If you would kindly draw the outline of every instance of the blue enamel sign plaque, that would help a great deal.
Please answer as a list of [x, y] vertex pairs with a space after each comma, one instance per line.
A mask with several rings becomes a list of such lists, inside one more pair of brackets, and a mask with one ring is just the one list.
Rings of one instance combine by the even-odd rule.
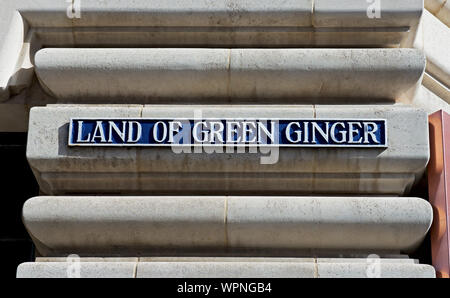
[[215, 119], [211, 118], [198, 120], [188, 119], [121, 118], [72, 118], [70, 122], [68, 146], [173, 146], [180, 145], [235, 146], [265, 146], [300, 147], [387, 147], [387, 141], [386, 120], [382, 119], [245, 119]]

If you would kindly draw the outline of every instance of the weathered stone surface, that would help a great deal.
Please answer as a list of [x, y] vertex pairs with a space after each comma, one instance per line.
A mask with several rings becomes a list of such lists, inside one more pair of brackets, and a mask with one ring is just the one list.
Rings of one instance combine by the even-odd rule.
[[[381, 10], [386, 13], [377, 19], [367, 17], [368, 3], [358, 0], [345, 0], [336, 8], [336, 3], [330, 0], [290, 0], [286, 1], [252, 0], [229, 0], [216, 3], [212, 3], [206, 0], [201, 1], [179, 0], [161, 0], [157, 1], [135, 0], [131, 6], [119, 0], [111, 0], [106, 3], [91, 1], [84, 3], [80, 6], [83, 17], [73, 19], [71, 23], [58, 18], [59, 14], [65, 14], [67, 6], [50, 0], [28, 1], [22, 1], [16, 4], [12, 0], [8, 0], [16, 5], [10, 5], [24, 14], [32, 26], [48, 27], [52, 26], [59, 27], [63, 25], [77, 27], [90, 27], [94, 26], [113, 27], [123, 27], [144, 26], [153, 27], [176, 26], [211, 26], [215, 27], [226, 26], [246, 27], [261, 26], [307, 27], [312, 25], [312, 16], [319, 18], [322, 22], [315, 22], [314, 25], [323, 25], [323, 27], [341, 27], [343, 21], [347, 27], [405, 27], [418, 22], [423, 7], [422, 0], [398, 0], [392, 3], [381, 3]], [[50, 25], [51, 9], [55, 9], [55, 19]]]
[[36, 72], [43, 86], [48, 89], [49, 93], [59, 98], [102, 98], [109, 103], [121, 103], [121, 98], [134, 103], [143, 102], [138, 98], [197, 98], [226, 97], [227, 93], [230, 57], [230, 49], [112, 49], [104, 51], [103, 49], [84, 49], [79, 52], [75, 49], [42, 49], [35, 55]]
[[[427, 73], [425, 73], [424, 76], [422, 84], [425, 87], [437, 96], [448, 103], [450, 103], [450, 88], [444, 85], [444, 84]], [[420, 90], [419, 91], [415, 96], [419, 96]]]
[[242, 278], [268, 278], [272, 277], [283, 278], [314, 278], [315, 263], [289, 262], [206, 262], [149, 262], [145, 263], [138, 263], [136, 278], [158, 278], [162, 277], [167, 278]]
[[261, 103], [268, 100], [281, 103], [285, 100], [300, 102], [320, 103], [322, 98], [334, 98], [333, 102], [366, 102], [373, 98], [387, 100], [410, 101], [421, 79], [425, 65], [425, 60], [421, 52], [413, 49], [204, 49], [69, 49], [47, 48], [39, 51], [35, 57], [36, 72], [44, 87], [57, 98], [80, 102], [106, 100], [110, 103], [164, 101], [175, 99], [192, 102], [229, 101], [236, 102], [249, 101]]
[[349, 263], [319, 263], [317, 266], [317, 273], [319, 278], [365, 278], [369, 277], [376, 278], [436, 278], [435, 270], [431, 265], [411, 264], [391, 264], [381, 263], [378, 265], [368, 262], [367, 264]]
[[[430, 76], [442, 84], [448, 89], [450, 86], [450, 58], [449, 54], [450, 44], [450, 28], [441, 22], [429, 12], [425, 9], [418, 32], [417, 38], [414, 47], [423, 50], [427, 58], [426, 71]], [[446, 97], [450, 96], [447, 93]]]
[[[260, 194], [312, 194], [316, 193], [405, 194], [424, 170], [428, 160], [428, 150], [427, 115], [425, 111], [403, 105], [345, 106], [257, 106], [116, 106], [112, 107], [70, 106], [51, 106], [31, 109], [27, 155], [28, 160], [37, 178], [43, 194], [83, 193], [138, 193], [191, 194]], [[169, 148], [145, 148], [67, 147], [69, 117], [194, 117], [196, 113], [202, 113], [202, 117], [232, 118], [237, 117], [261, 118], [265, 117], [274, 118], [355, 117], [387, 119], [388, 141], [387, 148], [279, 148], [278, 160], [274, 159], [277, 151], [252, 153], [213, 153], [203, 150], [199, 153], [175, 153]], [[272, 154], [274, 164], [261, 164], [261, 158], [268, 158]]]
[[435, 271], [433, 266], [402, 262], [398, 263], [394, 260], [386, 259], [377, 259], [378, 263], [374, 265], [369, 259], [358, 261], [351, 259], [318, 259], [314, 262], [305, 262], [301, 259], [290, 259], [290, 262], [276, 258], [267, 258], [256, 260], [249, 258], [245, 260], [227, 260], [223, 258], [214, 261], [208, 260], [185, 261], [181, 260], [149, 262], [142, 261], [138, 262], [85, 262], [82, 257], [79, 264], [79, 276], [71, 267], [75, 264], [64, 262], [47, 262], [25, 263], [18, 266], [17, 273], [17, 278], [39, 278], [46, 277], [50, 278], [85, 277], [126, 277], [149, 278], [279, 278], [283, 277], [298, 278], [328, 278], [332, 277], [361, 278], [435, 278]]
[[434, 15], [442, 22], [448, 26], [450, 27], [450, 2], [447, 0], [425, 0], [425, 8]]
[[[448, 113], [450, 113], [450, 107], [448, 103], [442, 98], [437, 94], [431, 91], [426, 87], [422, 85], [416, 95], [412, 103], [415, 106], [425, 110], [430, 114], [437, 111], [442, 109]], [[449, 92], [449, 101], [450, 99], [450, 90]]]
[[[279, 257], [195, 257], [183, 256], [179, 257], [161, 256], [155, 257], [83, 257], [79, 258], [79, 262], [296, 262], [311, 263], [315, 262], [315, 258]], [[37, 257], [35, 261], [38, 262], [67, 262], [67, 257]], [[398, 260], [409, 262], [409, 261], [414, 262], [414, 259], [400, 259]], [[363, 259], [354, 259], [357, 260], [365, 260]], [[334, 259], [327, 259], [331, 261]], [[387, 258], [382, 260], [388, 260]]]
[[427, 201], [418, 198], [370, 197], [213, 197], [206, 196], [190, 197], [35, 197], [25, 203], [23, 209], [23, 220], [41, 255], [46, 256], [60, 256], [74, 253], [84, 255], [144, 255], [148, 253], [174, 250], [181, 254], [188, 252], [230, 252], [248, 249], [258, 251], [293, 251], [297, 250], [378, 252], [410, 250], [420, 244], [432, 223], [432, 210]]
[[374, 257], [374, 255], [370, 255], [365, 258], [316, 258], [315, 261], [318, 265], [323, 263], [328, 264], [354, 264], [358, 263], [363, 264], [374, 264], [375, 262], [391, 264], [419, 264], [419, 261], [416, 259], [411, 259], [407, 256], [403, 254], [403, 258], [388, 258]]
[[[321, 257], [317, 258], [295, 257], [183, 257], [185, 256], [177, 257], [164, 256], [150, 257], [81, 257], [77, 259], [80, 262], [280, 262], [322, 263], [363, 263], [365, 264], [374, 260], [381, 263], [398, 264], [419, 264], [419, 260], [415, 259], [411, 259], [406, 255], [396, 255], [393, 257], [374, 257], [370, 255], [366, 255], [366, 257], [347, 257], [331, 258]], [[69, 258], [65, 257], [37, 257], [34, 262], [67, 262]]]
[[[58, 252], [77, 252], [81, 253], [92, 252], [111, 254], [126, 254], [161, 248], [170, 249], [190, 249], [195, 248], [199, 250], [210, 248], [220, 248], [224, 246], [225, 227], [224, 222], [224, 198], [192, 197], [76, 197], [37, 197], [24, 204], [23, 214], [24, 222], [30, 233], [38, 242], [48, 249], [50, 255]], [[59, 222], [52, 228], [50, 222]], [[47, 255], [44, 250], [41, 255]]]
[[[74, 255], [70, 256], [70, 255], [66, 257], [37, 257], [35, 258], [35, 262], [68, 262], [76, 260], [76, 261], [83, 262], [123, 262], [133, 262], [135, 263], [141, 261], [142, 258], [138, 257], [74, 257]], [[409, 259], [404, 259], [407, 260], [411, 260]]]
[[[416, 179], [419, 179], [422, 173], [419, 169], [421, 163], [420, 158], [416, 159], [418, 151], [424, 142], [428, 143], [428, 133], [426, 128], [424, 128], [420, 118], [415, 118], [419, 121], [410, 121], [411, 114], [405, 110], [401, 113], [397, 113], [398, 111], [394, 105], [389, 108], [380, 106], [373, 106], [373, 108], [368, 109], [362, 106], [357, 106], [344, 108], [336, 105], [318, 105], [315, 109], [315, 116], [318, 118], [326, 118], [335, 117], [337, 111], [339, 111], [339, 117], [356, 118], [362, 118], [374, 116], [383, 118], [382, 113], [388, 120], [388, 122], [395, 121], [395, 123], [391, 123], [392, 127], [389, 132], [389, 147], [394, 150], [397, 146], [401, 146], [401, 150], [396, 157], [388, 158], [379, 163], [380, 166], [387, 162], [390, 167], [398, 169], [402, 168], [404, 162], [403, 157], [411, 161], [410, 166], [416, 166], [416, 169], [411, 168], [406, 171], [416, 174]], [[368, 168], [359, 163], [359, 170], [363, 173], [367, 172]], [[352, 155], [347, 155], [347, 160], [351, 162], [355, 155], [361, 154], [359, 153], [352, 153]], [[411, 134], [411, 138], [403, 139], [407, 132]], [[335, 172], [338, 169], [334, 168]], [[399, 143], [407, 141], [402, 144]], [[401, 130], [399, 125], [401, 125]]]
[[[106, 6], [101, 6], [95, 2], [83, 3], [82, 10], [85, 14], [82, 19], [76, 20], [75, 26], [91, 26], [100, 23], [116, 24], [116, 26], [134, 26], [138, 25], [151, 26], [237, 26], [276, 26], [307, 26], [311, 24], [311, 0], [292, 0], [282, 1], [260, 0], [241, 0], [214, 2], [203, 0], [198, 1], [184, 0], [147, 1], [143, 0], [134, 1], [132, 8], [119, 0], [108, 1]], [[118, 16], [113, 23], [110, 16]], [[137, 16], [141, 18], [132, 19]]]
[[23, 263], [18, 266], [16, 274], [17, 278], [75, 278], [130, 278], [135, 277], [135, 272], [137, 263], [133, 262], [84, 262], [79, 266], [79, 270], [74, 266], [78, 266], [72, 262], [35, 262], [33, 263]]
[[378, 27], [391, 26], [394, 24], [398, 26], [410, 26], [416, 24], [422, 13], [423, 0], [397, 1], [380, 1], [380, 6], [372, 5], [369, 1], [353, 0], [340, 0], [338, 4], [333, 0], [314, 0], [314, 25], [320, 27]]
[[446, 1], [446, 2], [436, 14], [435, 14], [437, 18], [449, 27], [450, 27], [450, 2]]
[[424, 3], [425, 8], [430, 12], [433, 14], [436, 14], [444, 5], [447, 1], [448, 0], [425, 0]]
[[[343, 198], [323, 197], [313, 198], [303, 197], [299, 203], [299, 198], [280, 197], [275, 200], [271, 197], [254, 198], [250, 197], [245, 199], [230, 197], [227, 203], [227, 224], [228, 242], [230, 246], [287, 248], [312, 248], [325, 250], [330, 249], [340, 250], [344, 248], [358, 250], [399, 250], [411, 248], [419, 244], [421, 239], [411, 240], [420, 234], [424, 237], [429, 228], [432, 217], [432, 212], [428, 203], [420, 199], [412, 199], [408, 202], [391, 198]], [[422, 232], [408, 230], [407, 226], [421, 226]], [[389, 208], [402, 209], [393, 212]], [[407, 225], [407, 217], [411, 220]]]
[[[328, 1], [313, 1], [309, 0], [295, 1], [227, 1], [212, 4], [206, 1], [190, 2], [176, 0], [172, 1], [136, 1], [132, 10], [119, 1], [108, 1], [106, 7], [99, 7], [94, 1], [83, 6], [83, 17], [74, 21], [74, 36], [77, 44], [118, 44], [181, 45], [179, 44], [202, 46], [206, 44], [220, 46], [232, 45], [237, 46], [267, 46], [320, 45], [372, 45], [376, 44], [389, 45], [397, 45], [405, 39], [411, 27], [418, 23], [423, 5], [419, 1], [396, 1], [397, 5], [382, 5], [384, 10], [390, 12], [375, 20], [368, 21], [366, 14], [368, 5], [359, 1], [347, 2], [344, 10], [349, 13], [343, 17], [354, 25], [344, 29], [338, 24], [324, 24], [313, 21], [316, 17], [323, 19], [323, 11], [329, 10], [337, 5]], [[143, 26], [151, 26], [151, 29], [135, 31], [131, 30], [81, 30], [86, 26], [98, 26], [99, 22], [105, 28], [112, 26], [136, 27]], [[322, 14], [316, 14], [316, 5]], [[193, 26], [202, 30], [192, 30]], [[111, 18], [116, 21], [111, 25]], [[374, 29], [368, 32], [367, 27]], [[337, 17], [343, 19], [342, 15]], [[134, 8], [139, 9], [138, 13]]]

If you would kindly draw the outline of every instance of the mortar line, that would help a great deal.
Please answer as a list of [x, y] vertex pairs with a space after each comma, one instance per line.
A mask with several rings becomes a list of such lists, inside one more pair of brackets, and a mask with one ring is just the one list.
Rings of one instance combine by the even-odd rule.
[[314, 257], [314, 278], [318, 278], [318, 266], [317, 259], [318, 258]]
[[228, 218], [227, 220], [228, 212], [228, 198], [226, 195], [224, 202], [224, 222], [225, 242], [225, 247], [227, 250], [228, 246], [228, 231], [227, 224]]
[[133, 270], [133, 278], [136, 278], [137, 274], [137, 267], [139, 262], [139, 258], [138, 257], [138, 261], [135, 262]]

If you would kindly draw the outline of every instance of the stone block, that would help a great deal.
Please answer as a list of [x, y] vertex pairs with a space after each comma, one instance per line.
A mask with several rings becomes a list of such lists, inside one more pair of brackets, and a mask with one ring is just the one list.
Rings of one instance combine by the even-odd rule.
[[77, 261], [85, 263], [86, 262], [96, 263], [99, 262], [121, 262], [123, 263], [138, 262], [140, 258], [138, 257], [77, 257], [69, 255], [66, 257], [37, 257], [35, 258], [35, 262], [68, 262], [76, 260]]
[[133, 5], [126, 4], [119, 0], [114, 0], [102, 5], [94, 1], [82, 3], [81, 10], [83, 17], [75, 20], [74, 27], [96, 26], [100, 23], [104, 26], [116, 26], [121, 27], [140, 26], [163, 27], [167, 26], [190, 27], [205, 27], [229, 26], [240, 27], [263, 26], [309, 26], [311, 22], [311, 0], [291, 0], [283, 1], [261, 0], [227, 0], [213, 3], [207, 0], [194, 1], [190, 0], [167, 0], [151, 1], [141, 0], [133, 1]]
[[270, 262], [275, 262], [279, 263], [286, 262], [290, 263], [294, 262], [299, 263], [314, 263], [316, 258], [298, 257], [236, 257], [141, 257], [138, 262], [195, 262], [257, 262], [265, 263]]
[[64, 256], [71, 254], [90, 256], [115, 255], [124, 256], [160, 254], [175, 252], [179, 255], [193, 253], [202, 254], [231, 253], [248, 250], [263, 252], [268, 255], [276, 251], [290, 253], [301, 250], [312, 252], [317, 251], [364, 252], [368, 253], [409, 251], [417, 247], [425, 236], [432, 222], [432, 209], [428, 202], [420, 198], [370, 197], [247, 197], [202, 196], [172, 197], [168, 196], [150, 197], [81, 197], [59, 197], [35, 197], [25, 203], [23, 209], [23, 221], [42, 256]]
[[[344, 106], [297, 106], [293, 105], [281, 107], [256, 105], [252, 106], [161, 106], [157, 105], [141, 106], [69, 106], [58, 106], [36, 107], [31, 110], [27, 151], [27, 158], [44, 194], [87, 193], [145, 194], [150, 191], [154, 194], [249, 194], [289, 194], [293, 195], [321, 193], [392, 194], [405, 194], [424, 171], [429, 157], [428, 147], [427, 112], [404, 105]], [[312, 118], [316, 117], [339, 118], [345, 117], [382, 118], [387, 120], [388, 148], [279, 148], [279, 151], [250, 153], [236, 153], [216, 153], [207, 151], [184, 153], [174, 152], [171, 148], [127, 147], [68, 147], [68, 125], [70, 117], [193, 117], [200, 112], [202, 117], [231, 118], [239, 117], [250, 118]], [[261, 164], [261, 158], [272, 155], [274, 164]]]
[[31, 262], [29, 263], [23, 263], [18, 266], [16, 274], [16, 278], [130, 278], [135, 277], [135, 272], [137, 263], [133, 262], [84, 262], [79, 264], [72, 262]]
[[[224, 198], [192, 197], [89, 197], [39, 197], [28, 201], [24, 204], [23, 213], [24, 222], [38, 246], [43, 245], [41, 253], [44, 257], [49, 249], [48, 255], [53, 255], [58, 252], [76, 253], [93, 253], [97, 255], [106, 252], [111, 255], [136, 253], [161, 249], [171, 250], [196, 249], [200, 251], [211, 248], [220, 249], [225, 247], [224, 238], [225, 233], [224, 218]], [[59, 222], [52, 227], [48, 225], [49, 221]]]
[[[197, 98], [226, 97], [229, 57], [230, 50], [226, 49], [157, 49], [153, 50], [135, 49], [108, 49], [84, 49], [79, 52], [74, 49], [42, 49], [36, 55], [35, 60], [37, 74], [43, 86], [48, 89], [49, 93], [59, 98], [104, 98], [109, 103], [121, 103], [121, 98], [135, 103], [142, 102], [139, 98], [174, 98], [178, 97], [191, 98]], [[71, 73], [67, 78], [67, 71]], [[78, 90], [74, 94], [74, 87]], [[79, 63], [74, 63], [76, 59]]]
[[[336, 257], [332, 258], [324, 257], [313, 258], [301, 257], [212, 257], [168, 256], [140, 257], [81, 257], [77, 260], [80, 262], [139, 262], [143, 263], [150, 262], [228, 262], [282, 262], [319, 263], [367, 263], [374, 259], [375, 259], [381, 263], [396, 264], [419, 264], [419, 260], [415, 259], [411, 259], [406, 255], [396, 255], [393, 257], [377, 257], [366, 255], [366, 257]], [[67, 257], [37, 257], [34, 262], [67, 262]]]
[[302, 103], [341, 102], [366, 103], [374, 99], [389, 101], [410, 101], [421, 79], [426, 62], [420, 51], [412, 49], [181, 49], [70, 49], [46, 48], [39, 51], [35, 57], [35, 66], [37, 75], [45, 89], [60, 100], [74, 102], [143, 103], [166, 103], [175, 99], [184, 103], [241, 102], [263, 103], [268, 102], [284, 103], [283, 101]]
[[[432, 212], [428, 203], [420, 199], [369, 198], [353, 197], [304, 197], [300, 198], [292, 197], [250, 197], [246, 198], [230, 197], [227, 201], [227, 236], [228, 245], [232, 247], [287, 249], [348, 250], [374, 251], [391, 250], [398, 251], [417, 247], [420, 243], [431, 225]], [[420, 227], [421, 231], [409, 229], [412, 226]], [[414, 237], [421, 234], [421, 238]]]
[[425, 0], [425, 8], [434, 15], [442, 22], [448, 26], [450, 26], [450, 2], [446, 0]]
[[408, 101], [423, 73], [424, 61], [421, 53], [408, 49], [295, 49], [285, 50], [231, 50], [230, 98], [276, 98], [279, 104], [279, 98], [314, 98], [313, 103], [324, 103], [318, 98], [335, 98], [327, 102], [341, 103], [350, 101], [354, 103], [368, 99], [368, 103], [373, 98], [403, 101]]
[[342, 259], [338, 262], [333, 261], [325, 262], [319, 258], [316, 262], [303, 262], [299, 259], [292, 262], [279, 262], [277, 258], [260, 260], [249, 260], [192, 261], [130, 262], [86, 262], [81, 259], [80, 263], [52, 262], [22, 263], [17, 269], [17, 278], [69, 278], [73, 277], [88, 278], [111, 278], [115, 277], [140, 278], [284, 278], [387, 278], [435, 278], [435, 272], [433, 266], [408, 263], [390, 263], [389, 260], [380, 259], [380, 264], [354, 262], [352, 259]]
[[450, 47], [450, 28], [442, 22], [425, 9], [422, 19], [417, 38], [414, 47], [423, 50], [427, 58], [426, 73], [442, 84], [448, 89], [450, 86], [450, 59], [448, 54]]
[[[348, 118], [359, 118], [370, 117], [374, 115], [387, 118], [392, 128], [389, 133], [389, 149], [397, 148], [400, 150], [390, 151], [389, 157], [386, 155], [384, 160], [377, 160], [380, 167], [388, 166], [392, 169], [397, 169], [397, 172], [403, 165], [403, 158], [409, 159], [409, 167], [408, 172], [419, 174], [424, 170], [423, 165], [424, 161], [428, 161], [429, 155], [419, 158], [418, 152], [428, 151], [428, 130], [423, 127], [423, 118], [426, 113], [417, 113], [417, 111], [407, 106], [384, 106], [380, 105], [362, 106], [351, 106], [345, 107], [334, 105], [318, 105], [315, 109], [315, 116], [318, 118], [329, 118], [334, 116], [339, 110], [339, 117]], [[362, 156], [366, 152], [346, 152], [342, 154], [348, 153], [347, 160], [349, 163], [353, 163], [352, 159], [356, 156]], [[359, 163], [360, 172], [364, 173], [369, 170]], [[412, 135], [406, 142], [402, 140], [404, 135]], [[330, 169], [338, 170], [333, 168], [333, 164], [331, 164]], [[328, 164], [324, 166], [328, 167]]]
[[[427, 73], [424, 74], [422, 85], [425, 87], [438, 97], [444, 101], [448, 103], [450, 103], [450, 88], [446, 86], [441, 82]], [[419, 96], [420, 92], [420, 89], [416, 96]]]
[[[17, 88], [13, 78], [20, 69], [20, 60], [24, 56], [22, 52], [26, 37], [30, 35], [35, 36], [47, 47], [105, 47], [131, 45], [143, 47], [168, 46], [202, 47], [206, 46], [223, 47], [300, 47], [317, 45], [322, 46], [378, 46], [397, 47], [415, 35], [415, 27], [419, 20], [423, 8], [421, 0], [409, 0], [383, 1], [380, 8], [382, 12], [380, 18], [367, 17], [368, 3], [358, 0], [346, 0], [338, 5], [332, 0], [290, 0], [286, 1], [256, 0], [229, 0], [220, 2], [180, 0], [135, 1], [131, 4], [119, 0], [58, 2], [50, 0], [4, 0], [0, 20], [0, 100], [7, 100], [11, 97], [10, 88]], [[448, 20], [448, 9], [442, 9], [436, 14], [443, 20]]]
[[419, 261], [416, 259], [411, 259], [406, 255], [402, 258], [380, 258], [373, 255], [369, 255], [365, 258], [326, 258], [320, 257], [322, 258], [316, 258], [316, 263], [319, 264], [325, 263], [326, 264], [354, 264], [358, 263], [367, 264], [372, 264], [376, 262], [383, 264], [419, 264]]
[[280, 278], [314, 278], [315, 263], [309, 263], [293, 262], [291, 263], [283, 262], [196, 262], [149, 262], [145, 263], [138, 263], [136, 278], [271, 278], [275, 277]]
[[414, 26], [418, 21], [422, 13], [423, 5], [423, 0], [389, 1], [380, 1], [379, 7], [367, 1], [355, 0], [340, 0], [338, 5], [334, 0], [314, 0], [314, 17], [313, 22], [316, 27], [384, 27], [405, 26]]
[[[417, 93], [415, 98], [412, 103], [413, 105], [422, 109], [426, 110], [428, 114], [430, 114], [439, 110], [443, 110], [450, 114], [450, 107], [448, 103], [442, 98], [423, 85], [422, 85]], [[449, 92], [449, 102], [450, 100], [450, 90]]]
[[318, 278], [394, 278], [436, 278], [435, 270], [431, 265], [411, 264], [388, 264], [382, 263], [378, 264], [370, 263], [365, 264], [351, 263], [319, 263], [317, 266], [317, 270]]

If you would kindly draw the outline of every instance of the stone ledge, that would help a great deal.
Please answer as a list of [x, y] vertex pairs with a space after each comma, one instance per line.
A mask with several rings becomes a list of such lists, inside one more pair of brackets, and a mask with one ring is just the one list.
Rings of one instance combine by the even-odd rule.
[[160, 277], [173, 278], [210, 278], [214, 277], [219, 278], [268, 278], [272, 277], [283, 278], [313, 278], [315, 273], [315, 264], [311, 262], [306, 263], [298, 262], [206, 262], [157, 262], [153, 263], [138, 263], [136, 278], [156, 278]]
[[23, 221], [42, 256], [58, 256], [71, 254], [90, 255], [142, 255], [166, 251], [207, 253], [249, 249], [270, 253], [279, 250], [321, 250], [381, 252], [386, 251], [396, 252], [413, 249], [418, 246], [427, 233], [432, 221], [432, 210], [427, 201], [418, 198], [372, 197], [214, 197], [207, 196], [187, 197], [126, 197], [35, 197], [25, 202], [23, 209]]
[[405, 264], [382, 262], [373, 271], [374, 263], [344, 263], [280, 262], [272, 261], [270, 262], [141, 262], [137, 263], [131, 262], [126, 263], [120, 262], [79, 262], [79, 271], [74, 270], [74, 263], [59, 262], [29, 263], [22, 263], [17, 269], [17, 278], [60, 278], [75, 277], [88, 278], [92, 277], [101, 278], [127, 277], [148, 278], [279, 278], [283, 277], [290, 278], [364, 278], [371, 277], [394, 278], [435, 278], [435, 269], [431, 265]]
[[46, 48], [39, 51], [35, 57], [35, 66], [37, 75], [45, 89], [61, 102], [84, 103], [96, 102], [125, 103], [124, 98], [135, 103], [165, 103], [177, 100], [183, 103], [208, 103], [212, 101], [237, 103], [249, 100], [253, 103], [263, 103], [270, 100], [280, 104], [287, 100], [298, 103], [312, 103], [331, 102], [335, 104], [344, 103], [370, 103], [373, 99], [410, 102], [420, 83], [425, 66], [425, 59], [420, 51], [413, 49], [190, 49], [184, 48], [170, 49], [71, 49]]
[[[347, 263], [362, 263], [366, 264], [369, 260], [375, 259], [381, 263], [398, 264], [419, 264], [418, 259], [411, 259], [406, 255], [396, 255], [393, 257], [384, 257], [368, 259], [370, 258], [367, 254], [366, 257], [352, 257], [328, 258], [322, 257], [318, 258], [296, 257], [172, 257], [168, 256], [164, 257], [83, 257], [77, 258], [77, 261], [82, 262], [264, 262], [287, 262], [316, 263], [330, 263], [334, 264]], [[67, 262], [69, 258], [65, 257], [36, 257], [35, 262]]]
[[[425, 80], [423, 85], [422, 85], [412, 103], [415, 106], [426, 110], [428, 114], [434, 113], [439, 110], [442, 110], [450, 114], [450, 107], [447, 101], [443, 98], [439, 96], [426, 87], [425, 86]], [[449, 92], [449, 96], [448, 101], [450, 101], [450, 90]]]

